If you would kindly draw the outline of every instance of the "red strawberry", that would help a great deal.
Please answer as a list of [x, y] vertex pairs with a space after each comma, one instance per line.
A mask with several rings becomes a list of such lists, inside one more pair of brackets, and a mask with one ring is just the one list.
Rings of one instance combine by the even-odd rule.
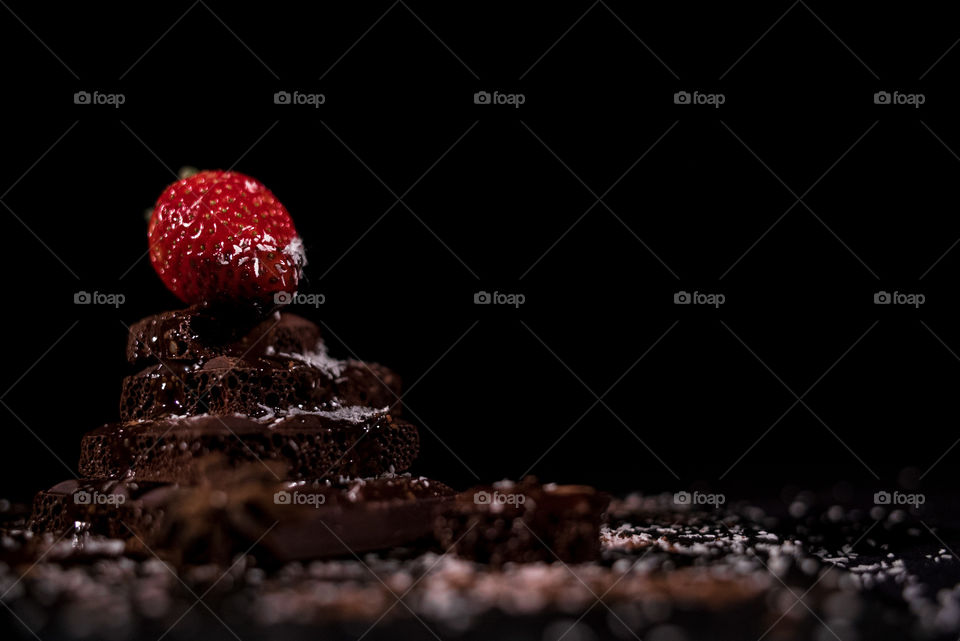
[[274, 294], [296, 292], [305, 259], [302, 244], [287, 210], [262, 183], [246, 175], [229, 171], [202, 171], [170, 185], [159, 197], [149, 223], [148, 232], [151, 262], [167, 288], [186, 303], [263, 301], [285, 298]]

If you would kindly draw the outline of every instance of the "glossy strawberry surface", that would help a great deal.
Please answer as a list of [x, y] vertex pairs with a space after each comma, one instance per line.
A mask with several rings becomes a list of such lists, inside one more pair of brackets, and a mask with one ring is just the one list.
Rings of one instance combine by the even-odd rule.
[[284, 300], [283, 292], [290, 294], [296, 291], [305, 261], [301, 242], [288, 212], [271, 191], [254, 178], [233, 171], [203, 171], [169, 185], [158, 199], [149, 223], [150, 261], [167, 288], [186, 303], [261, 301]]

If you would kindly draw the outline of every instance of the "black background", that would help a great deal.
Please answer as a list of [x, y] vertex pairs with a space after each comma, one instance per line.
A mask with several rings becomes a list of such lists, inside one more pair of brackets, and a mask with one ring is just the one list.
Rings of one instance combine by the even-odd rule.
[[[592, 483], [615, 491], [718, 488], [736, 497], [778, 493], [789, 487], [952, 490], [956, 460], [960, 335], [956, 322], [960, 226], [956, 203], [960, 134], [956, 125], [960, 30], [941, 4], [778, 2], [744, 6], [680, 3], [670, 6], [610, 1], [603, 3], [361, 3], [354, 7], [276, 3], [256, 10], [221, 2], [172, 3], [147, 13], [117, 2], [62, 6], [11, 1], [0, 10], [0, 45], [4, 53], [2, 191], [4, 298], [2, 494], [21, 499], [72, 474], [82, 433], [116, 418], [127, 323], [177, 305], [148, 264], [144, 213], [182, 165], [235, 169], [261, 179], [287, 205], [308, 248], [308, 282], [301, 292], [325, 294], [325, 306], [294, 310], [321, 322], [334, 354], [384, 362], [405, 377], [409, 418], [422, 427], [422, 455], [414, 471], [462, 486], [531, 472], [546, 480]], [[679, 290], [724, 293], [722, 308], [674, 305]], [[921, 308], [874, 305], [875, 291], [924, 293]], [[77, 290], [125, 294], [121, 308], [72, 304]], [[521, 308], [473, 304], [479, 290], [524, 294]], [[275, 91], [324, 93], [323, 106], [274, 105]], [[873, 104], [880, 90], [923, 93], [923, 107]], [[522, 107], [473, 104], [480, 90], [523, 93]], [[673, 104], [680, 90], [723, 93], [722, 107]], [[74, 92], [123, 93], [122, 107], [73, 104]]]

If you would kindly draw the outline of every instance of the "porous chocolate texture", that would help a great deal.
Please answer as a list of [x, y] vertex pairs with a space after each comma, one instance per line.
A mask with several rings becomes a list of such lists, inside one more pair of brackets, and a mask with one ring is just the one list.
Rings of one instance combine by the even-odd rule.
[[241, 414], [255, 417], [284, 411], [291, 407], [310, 410], [357, 405], [377, 408], [390, 407], [393, 415], [400, 415], [400, 380], [395, 374], [383, 366], [355, 361], [334, 361], [335, 365], [322, 369], [295, 358], [277, 357], [250, 358], [218, 357], [206, 361], [203, 365], [170, 363], [157, 364], [123, 380], [120, 407], [121, 420], [128, 421], [207, 413], [220, 415]]
[[252, 461], [277, 461], [289, 465], [288, 479], [335, 478], [341, 476], [370, 476], [406, 470], [416, 457], [419, 449], [419, 436], [415, 426], [388, 414], [354, 407], [320, 414], [296, 414], [268, 421], [238, 416], [199, 415], [194, 417], [107, 425], [86, 434], [81, 443], [80, 472], [85, 476], [103, 478], [126, 476], [141, 481], [196, 483], [205, 477], [199, 461], [204, 455], [220, 452], [233, 467]]
[[144, 318], [131, 326], [126, 351], [127, 359], [131, 364], [143, 366], [153, 363], [178, 360], [202, 361], [219, 356], [247, 356], [253, 358], [276, 352], [300, 353], [312, 350], [322, 340], [319, 328], [313, 323], [297, 315], [285, 312], [272, 314], [264, 320], [248, 311], [200, 306], [194, 306], [186, 309], [170, 311]]
[[531, 478], [519, 483], [477, 487], [462, 493], [438, 515], [435, 521], [435, 536], [442, 546], [467, 559], [498, 565], [508, 562], [554, 562], [580, 563], [598, 559], [600, 554], [600, 528], [602, 515], [609, 502], [609, 496], [588, 486], [539, 484]]
[[113, 538], [126, 539], [133, 536], [143, 539], [151, 538], [156, 534], [174, 487], [165, 484], [124, 480], [96, 479], [81, 479], [61, 482], [48, 490], [37, 493], [34, 498], [32, 512], [26, 526], [34, 532], [51, 532], [59, 535], [69, 530], [87, 531]]

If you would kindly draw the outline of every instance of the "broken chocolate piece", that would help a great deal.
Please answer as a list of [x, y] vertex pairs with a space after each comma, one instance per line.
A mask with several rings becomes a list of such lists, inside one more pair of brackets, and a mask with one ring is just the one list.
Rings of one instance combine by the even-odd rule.
[[203, 479], [202, 469], [198, 465], [198, 458], [211, 453], [221, 453], [235, 466], [248, 461], [278, 461], [290, 465], [289, 478], [331, 478], [341, 476], [372, 476], [391, 471], [399, 472], [407, 469], [418, 454], [419, 437], [415, 426], [381, 411], [356, 406], [312, 413], [294, 412], [284, 417], [258, 420], [236, 415], [220, 416], [207, 415], [105, 425], [85, 435], [82, 440], [80, 470], [86, 477], [115, 478], [126, 475], [138, 480], [186, 483], [196, 483]]
[[313, 323], [299, 316], [286, 312], [273, 314], [264, 319], [247, 310], [227, 309], [204, 306], [194, 306], [186, 309], [170, 311], [144, 318], [131, 326], [127, 346], [127, 359], [131, 364], [140, 365], [175, 360], [201, 361], [221, 355], [257, 357], [276, 352], [304, 352], [314, 349], [321, 339], [319, 328]]
[[384, 366], [356, 361], [333, 361], [339, 365], [334, 371], [326, 371], [300, 360], [282, 357], [254, 359], [222, 356], [216, 356], [202, 364], [173, 362], [153, 365], [123, 381], [120, 408], [121, 421], [140, 420], [206, 413], [222, 415], [235, 414], [257, 416], [284, 411], [291, 407], [307, 410], [317, 410], [356, 405], [381, 408], [390, 406], [392, 414], [399, 415], [400, 382], [397, 376]]
[[66, 480], [45, 491], [41, 491], [34, 497], [32, 513], [26, 527], [35, 532], [51, 532], [59, 534], [71, 529], [81, 532], [88, 531], [114, 538], [126, 539], [132, 536], [144, 539], [150, 538], [155, 534], [174, 487], [159, 483], [103, 479]]
[[236, 554], [246, 552], [256, 543], [251, 553], [264, 562], [281, 563], [290, 561], [334, 557], [352, 557], [358, 553], [413, 545], [432, 546], [432, 517], [441, 506], [451, 501], [454, 491], [442, 483], [421, 478], [398, 476], [385, 478], [341, 480], [330, 483], [302, 482], [279, 484], [254, 480], [244, 483], [206, 483], [179, 491], [166, 523], [165, 533], [157, 542], [158, 547], [171, 552], [176, 563], [216, 561], [227, 565]]
[[601, 517], [609, 502], [609, 496], [587, 486], [546, 484], [542, 486], [530, 477], [519, 483], [504, 482], [491, 486], [480, 486], [459, 494], [435, 521], [435, 535], [445, 550], [450, 548], [464, 558], [495, 565], [508, 562], [561, 561], [571, 564], [599, 559]]

